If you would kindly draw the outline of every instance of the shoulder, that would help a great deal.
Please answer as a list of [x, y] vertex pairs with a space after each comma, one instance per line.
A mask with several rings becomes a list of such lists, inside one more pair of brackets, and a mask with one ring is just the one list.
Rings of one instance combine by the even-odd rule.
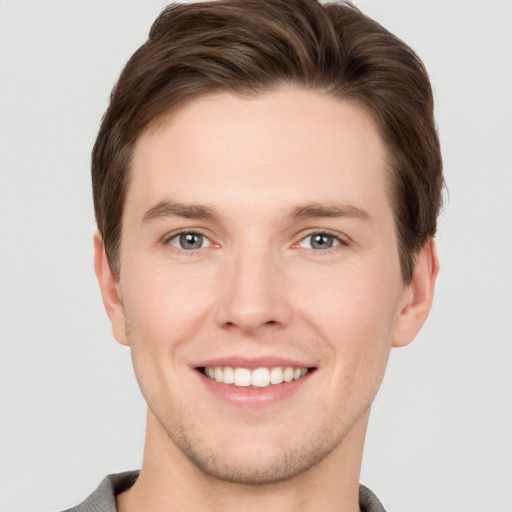
[[359, 501], [361, 512], [386, 512], [382, 504], [374, 493], [369, 489], [363, 485], [360, 485], [359, 490]]
[[134, 484], [138, 477], [140, 471], [131, 471], [122, 473], [107, 475], [103, 480], [95, 491], [84, 501], [75, 507], [68, 509], [63, 512], [116, 512], [116, 495], [128, 489]]

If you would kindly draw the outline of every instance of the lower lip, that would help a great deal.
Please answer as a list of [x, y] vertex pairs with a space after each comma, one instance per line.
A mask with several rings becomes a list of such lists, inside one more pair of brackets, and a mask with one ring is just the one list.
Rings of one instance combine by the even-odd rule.
[[234, 385], [220, 383], [206, 376], [198, 371], [197, 373], [202, 379], [208, 390], [223, 400], [228, 402], [234, 405], [251, 407], [268, 405], [286, 399], [299, 391], [299, 389], [307, 383], [314, 372], [310, 371], [302, 378], [286, 383], [272, 385], [262, 388], [238, 387]]

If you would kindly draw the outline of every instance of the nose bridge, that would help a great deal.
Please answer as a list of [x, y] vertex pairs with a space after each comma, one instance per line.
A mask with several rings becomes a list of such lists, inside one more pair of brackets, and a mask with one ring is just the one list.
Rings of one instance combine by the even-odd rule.
[[218, 322], [225, 326], [236, 327], [247, 333], [263, 328], [283, 326], [289, 321], [291, 313], [289, 300], [286, 294], [285, 277], [281, 263], [277, 254], [268, 247], [257, 242], [244, 244], [232, 250], [226, 259], [221, 278], [222, 282], [222, 296], [218, 305]]

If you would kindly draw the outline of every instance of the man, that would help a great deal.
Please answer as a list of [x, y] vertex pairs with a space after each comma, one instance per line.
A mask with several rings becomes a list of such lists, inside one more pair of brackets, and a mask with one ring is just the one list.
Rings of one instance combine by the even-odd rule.
[[108, 476], [95, 493], [73, 511], [247, 510], [252, 511], [384, 511], [378, 499], [358, 481], [370, 406], [383, 377], [390, 350], [411, 343], [430, 311], [438, 265], [434, 242], [443, 181], [430, 84], [422, 63], [409, 47], [349, 4], [322, 5], [312, 0], [224, 0], [167, 7], [154, 23], [147, 42], [129, 60], [114, 90], [93, 151], [92, 168], [94, 200], [98, 229], [95, 239], [95, 269], [115, 339], [131, 349], [136, 376], [148, 406], [146, 443], [141, 471]]

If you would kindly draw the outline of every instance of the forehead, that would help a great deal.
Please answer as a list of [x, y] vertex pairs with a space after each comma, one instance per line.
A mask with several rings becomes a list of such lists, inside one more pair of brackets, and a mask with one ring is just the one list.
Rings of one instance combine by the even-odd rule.
[[221, 93], [206, 95], [183, 104], [148, 127], [137, 142], [133, 153], [131, 182], [126, 201], [138, 209], [166, 199], [207, 204], [220, 200], [223, 207], [237, 206], [243, 209], [266, 202], [268, 206], [293, 207], [294, 203], [336, 201], [377, 203], [386, 198], [386, 158], [384, 146], [374, 121], [364, 109], [354, 104], [331, 97], [321, 92], [289, 87], [250, 97]]

